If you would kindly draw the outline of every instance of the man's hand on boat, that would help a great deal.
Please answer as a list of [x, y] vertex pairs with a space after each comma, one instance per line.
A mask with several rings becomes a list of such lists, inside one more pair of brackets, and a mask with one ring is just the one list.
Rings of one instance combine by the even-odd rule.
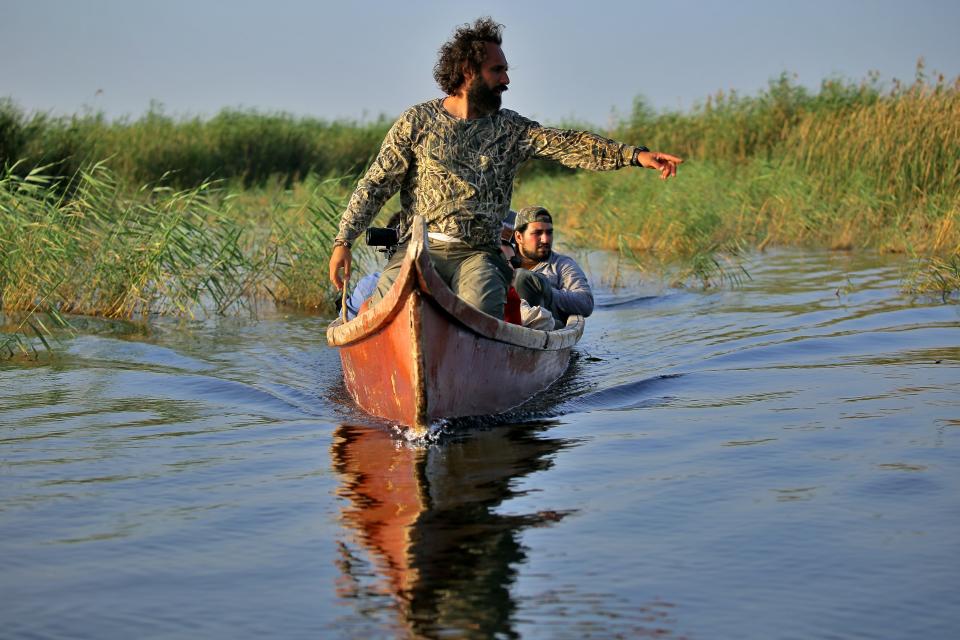
[[[329, 265], [329, 274], [330, 280], [334, 285], [338, 291], [342, 291], [346, 283], [349, 279], [352, 260], [351, 251], [348, 247], [341, 245], [334, 246]], [[344, 273], [341, 278], [341, 271]]]
[[666, 153], [649, 151], [645, 152], [637, 152], [636, 159], [640, 166], [656, 170], [660, 172], [660, 178], [664, 180], [676, 175], [678, 165], [682, 163], [683, 159]]

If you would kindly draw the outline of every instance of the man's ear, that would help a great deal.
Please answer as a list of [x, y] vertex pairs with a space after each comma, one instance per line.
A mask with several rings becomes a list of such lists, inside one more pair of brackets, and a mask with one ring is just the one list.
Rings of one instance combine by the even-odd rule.
[[522, 240], [522, 233], [518, 231], [514, 230], [514, 237], [515, 241], [518, 245], [521, 244]]

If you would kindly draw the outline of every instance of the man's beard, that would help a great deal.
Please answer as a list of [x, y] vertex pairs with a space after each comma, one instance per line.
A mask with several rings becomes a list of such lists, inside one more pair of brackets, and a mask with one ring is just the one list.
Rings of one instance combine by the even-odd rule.
[[500, 109], [502, 100], [501, 95], [494, 90], [498, 88], [501, 92], [507, 90], [506, 85], [501, 85], [493, 89], [486, 85], [483, 81], [481, 77], [477, 76], [468, 88], [467, 93], [467, 99], [469, 107], [473, 110], [483, 114], [491, 114], [496, 112]]
[[534, 256], [540, 261], [545, 261], [550, 257], [552, 250], [552, 246], [548, 245], [542, 246], [538, 245], [534, 252]]
[[518, 243], [517, 247], [521, 255], [527, 259], [536, 262], [542, 262], [548, 259], [552, 252], [552, 245], [537, 245], [531, 253], [527, 253], [524, 249], [523, 245]]

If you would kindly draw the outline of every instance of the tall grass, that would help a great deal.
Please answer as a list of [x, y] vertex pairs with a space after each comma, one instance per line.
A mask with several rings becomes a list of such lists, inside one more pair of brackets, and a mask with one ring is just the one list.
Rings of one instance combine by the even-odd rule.
[[308, 179], [289, 191], [278, 184], [254, 197], [249, 191], [239, 197], [218, 183], [205, 183], [190, 189], [174, 189], [160, 182], [129, 193], [102, 162], [80, 171], [65, 182], [36, 169], [21, 177], [13, 168], [0, 177], [0, 301], [9, 331], [0, 343], [0, 354], [30, 353], [24, 334], [46, 339], [72, 314], [143, 320], [157, 314], [173, 314], [188, 317], [256, 308], [262, 301], [323, 309], [333, 305], [326, 275], [331, 243], [347, 191], [341, 181]]
[[940, 296], [946, 303], [952, 294], [960, 290], [960, 253], [956, 253], [944, 257], [934, 256], [922, 259], [918, 268], [907, 277], [905, 288], [911, 292], [922, 295], [931, 295]]
[[382, 117], [372, 122], [330, 121], [287, 114], [227, 109], [210, 119], [173, 117], [165, 114], [158, 104], [137, 120], [108, 121], [101, 112], [55, 118], [43, 113], [26, 114], [8, 99], [0, 101], [0, 165], [20, 162], [21, 175], [37, 166], [54, 165], [59, 175], [72, 175], [86, 165], [109, 158], [112, 172], [127, 184], [141, 184], [165, 178], [167, 184], [183, 188], [196, 187], [212, 179], [236, 179], [246, 188], [264, 185], [280, 177], [288, 187], [310, 175], [346, 175], [361, 171], [379, 147], [390, 123]]
[[[882, 90], [876, 76], [858, 84], [834, 80], [825, 81], [817, 94], [793, 84], [787, 75], [774, 80], [766, 91], [751, 97], [717, 94], [687, 113], [655, 113], [639, 100], [631, 117], [612, 135], [686, 157], [678, 179], [665, 185], [630, 172], [576, 175], [561, 181], [535, 176], [521, 183], [514, 195], [518, 207], [536, 202], [555, 208], [573, 240], [586, 245], [624, 249], [645, 263], [678, 259], [708, 265], [710, 256], [775, 245], [823, 246], [835, 249], [871, 249], [916, 255], [920, 270], [951, 263], [960, 252], [960, 80], [927, 79], [921, 62], [914, 83]], [[934, 278], [910, 277], [907, 282], [933, 282], [960, 290], [960, 281], [944, 276], [950, 269], [939, 269]], [[931, 258], [946, 255], [946, 263]]]
[[224, 311], [243, 297], [247, 273], [253, 267], [239, 247], [242, 227], [209, 204], [209, 184], [182, 191], [160, 186], [144, 189], [135, 200], [122, 197], [114, 176], [99, 163], [76, 174], [71, 181], [69, 199], [53, 188], [57, 181], [35, 170], [22, 179], [9, 172], [0, 182], [0, 213], [2, 217], [2, 295], [5, 310], [44, 310], [55, 307], [59, 312], [122, 317], [175, 312], [191, 316], [209, 300], [215, 310]]
[[649, 107], [642, 97], [636, 98], [632, 113], [615, 127], [613, 133], [615, 137], [644, 143], [653, 148], [669, 149], [675, 154], [695, 160], [710, 159], [737, 162], [758, 158], [769, 160], [779, 155], [786, 139], [803, 118], [811, 114], [835, 113], [856, 106], [871, 106], [884, 95], [877, 75], [857, 83], [837, 79], [826, 79], [816, 93], [794, 82], [786, 72], [770, 82], [767, 88], [756, 95], [746, 96], [737, 93], [720, 91], [697, 104], [688, 112], [670, 111], [659, 113]]
[[[327, 282], [327, 263], [336, 223], [354, 179], [323, 180], [317, 176], [356, 174], [374, 154], [390, 122], [337, 122], [229, 109], [209, 120], [169, 118], [156, 106], [140, 119], [108, 122], [100, 113], [60, 118], [39, 114], [27, 115], [9, 100], [0, 101], [0, 160], [7, 168], [0, 176], [0, 293], [4, 314], [26, 313], [16, 328], [42, 337], [68, 313], [131, 318], [160, 313], [224, 313], [265, 301], [328, 310], [334, 296]], [[561, 233], [578, 244], [614, 249], [643, 264], [684, 261], [684, 272], [707, 284], [741, 277], [735, 263], [723, 259], [750, 248], [791, 245], [901, 252], [913, 257], [920, 270], [905, 280], [911, 291], [948, 293], [960, 289], [960, 80], [929, 79], [921, 63], [914, 82], [884, 88], [875, 75], [858, 84], [831, 78], [813, 93], [783, 74], [756, 96], [717, 93], [688, 112], [655, 112], [638, 99], [632, 114], [608, 133], [613, 137], [685, 156], [679, 178], [664, 183], [632, 170], [603, 174], [555, 172], [536, 162], [521, 174], [514, 196], [515, 207], [541, 203], [556, 214]]]

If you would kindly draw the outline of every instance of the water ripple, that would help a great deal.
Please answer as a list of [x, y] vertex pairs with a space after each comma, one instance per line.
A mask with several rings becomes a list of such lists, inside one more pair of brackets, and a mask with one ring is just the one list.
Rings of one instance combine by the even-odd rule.
[[960, 318], [958, 307], [909, 298], [898, 291], [898, 259], [848, 254], [773, 252], [750, 258], [751, 279], [738, 289], [690, 291], [597, 288], [598, 304], [566, 375], [554, 387], [504, 417], [449, 422], [438, 437], [410, 444], [356, 408], [343, 388], [337, 352], [324, 346], [325, 319], [294, 314], [192, 323], [160, 320], [146, 332], [108, 323], [72, 340], [49, 363], [0, 363], [0, 601], [1, 637], [484, 637], [722, 637], [791, 638], [953, 637], [960, 621], [954, 559], [960, 552], [960, 517], [954, 488], [960, 485]]

